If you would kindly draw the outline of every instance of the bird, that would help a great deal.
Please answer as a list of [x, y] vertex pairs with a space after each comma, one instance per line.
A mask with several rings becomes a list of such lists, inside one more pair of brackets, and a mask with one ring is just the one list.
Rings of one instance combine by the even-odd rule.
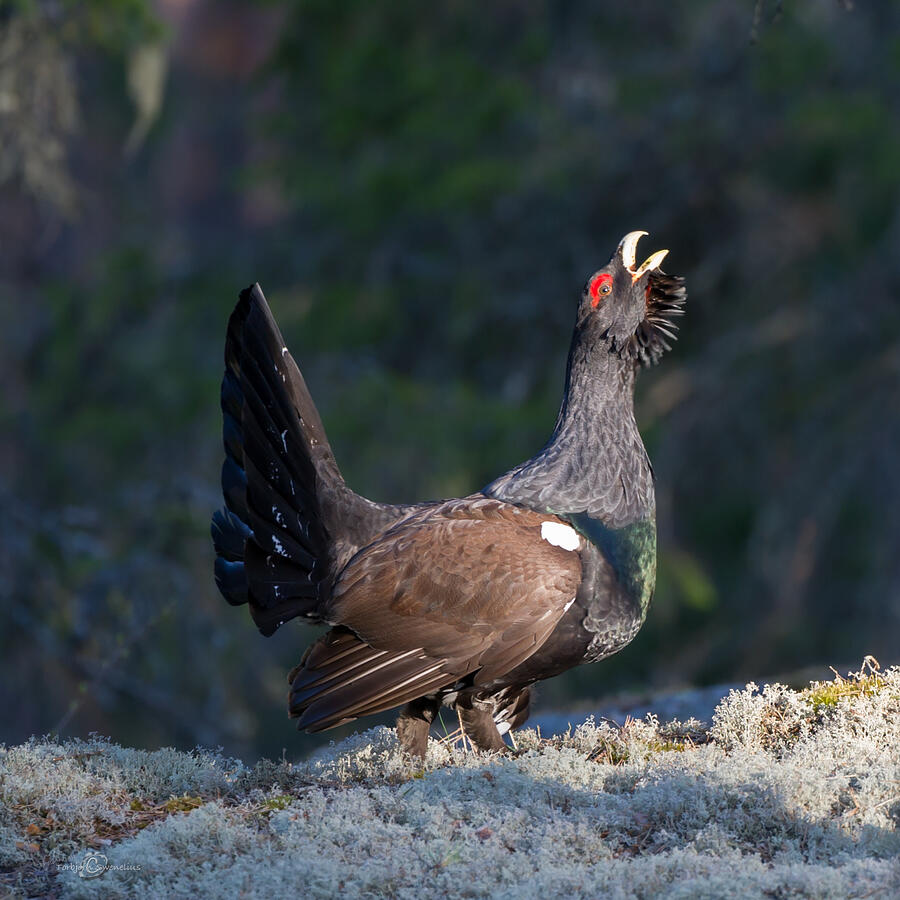
[[584, 663], [601, 660], [627, 646], [644, 623], [655, 588], [657, 545], [653, 470], [634, 417], [634, 389], [637, 370], [656, 363], [671, 347], [687, 297], [683, 278], [664, 273], [660, 265], [669, 251], [658, 251], [636, 266], [636, 244], [647, 232], [632, 231], [621, 240], [607, 265], [590, 275], [578, 299], [561, 406], [550, 438], [538, 453], [466, 497], [402, 505], [374, 502], [354, 492], [343, 479], [316, 406], [258, 284], [243, 290], [227, 325], [221, 400], [225, 457], [221, 474], [225, 504], [212, 518], [216, 584], [229, 604], [246, 605], [258, 629], [266, 637], [293, 618], [327, 626], [289, 675], [288, 713], [307, 732], [317, 732], [400, 706], [396, 731], [400, 747], [413, 758], [425, 758], [431, 725], [443, 705], [455, 710], [468, 740], [481, 752], [506, 751], [505, 735], [528, 720], [532, 685]]

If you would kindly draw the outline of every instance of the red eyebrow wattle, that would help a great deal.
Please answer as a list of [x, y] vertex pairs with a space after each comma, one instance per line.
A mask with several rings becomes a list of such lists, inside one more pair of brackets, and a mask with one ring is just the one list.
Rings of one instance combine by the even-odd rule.
[[592, 301], [592, 306], [596, 308], [599, 304], [601, 299], [599, 293], [600, 288], [605, 284], [609, 283], [611, 284], [613, 280], [611, 275], [607, 273], [599, 275], [591, 281], [589, 291]]

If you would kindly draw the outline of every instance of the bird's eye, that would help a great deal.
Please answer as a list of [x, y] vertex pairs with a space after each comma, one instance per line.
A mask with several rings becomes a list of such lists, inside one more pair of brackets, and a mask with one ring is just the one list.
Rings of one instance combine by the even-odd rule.
[[596, 276], [590, 283], [589, 292], [591, 299], [591, 304], [594, 308], [598, 307], [602, 299], [612, 291], [612, 276], [606, 273]]

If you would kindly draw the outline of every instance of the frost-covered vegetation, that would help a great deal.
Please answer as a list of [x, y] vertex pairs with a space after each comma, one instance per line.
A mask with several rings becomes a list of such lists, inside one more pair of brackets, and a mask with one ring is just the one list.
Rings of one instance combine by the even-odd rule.
[[[531, 729], [517, 735], [518, 750], [504, 756], [481, 757], [444, 741], [432, 741], [424, 769], [399, 756], [392, 730], [381, 728], [356, 736], [303, 764], [263, 761], [251, 768], [213, 752], [142, 751], [123, 748], [102, 739], [61, 743], [38, 739], [0, 752], [0, 883], [15, 895], [79, 897], [333, 897], [691, 897], [895, 897], [900, 889], [900, 669], [869, 670], [796, 692], [779, 685], [734, 691], [719, 704], [710, 728], [698, 722], [627, 721], [622, 727], [589, 721], [563, 737], [543, 739]], [[113, 868], [88, 879], [91, 855]]]

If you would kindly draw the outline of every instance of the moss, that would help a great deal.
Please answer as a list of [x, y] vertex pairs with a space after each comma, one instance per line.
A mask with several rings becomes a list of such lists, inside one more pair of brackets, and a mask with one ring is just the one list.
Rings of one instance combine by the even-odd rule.
[[878, 663], [868, 656], [867, 661], [871, 660], [868, 666], [868, 672], [864, 669], [857, 673], [850, 673], [846, 679], [836, 673], [833, 682], [813, 682], [810, 687], [803, 691], [802, 695], [816, 713], [837, 708], [841, 703], [858, 697], [873, 696], [886, 687], [886, 682], [883, 676], [879, 674]]
[[204, 798], [197, 796], [190, 796], [186, 795], [171, 798], [163, 804], [163, 809], [167, 812], [171, 813], [178, 812], [190, 812], [204, 804]]
[[286, 809], [293, 802], [294, 798], [289, 795], [278, 795], [270, 797], [263, 801], [261, 808], [263, 812], [269, 812]]

